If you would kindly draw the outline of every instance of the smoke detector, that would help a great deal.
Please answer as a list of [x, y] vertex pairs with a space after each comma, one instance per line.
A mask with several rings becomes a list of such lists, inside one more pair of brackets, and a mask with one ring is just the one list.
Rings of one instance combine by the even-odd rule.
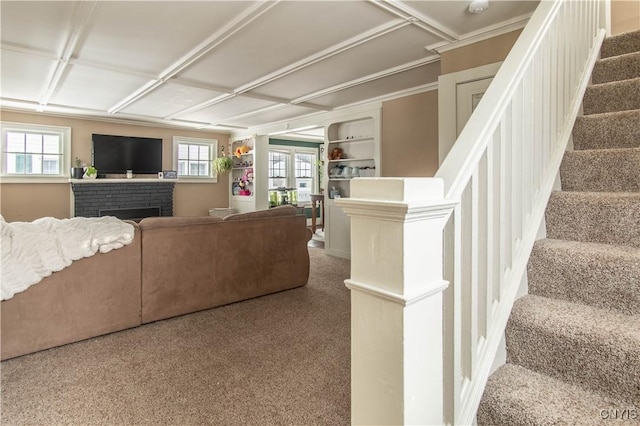
[[469, 12], [475, 14], [479, 14], [485, 11], [489, 6], [489, 1], [487, 0], [472, 0], [469, 4], [468, 8]]

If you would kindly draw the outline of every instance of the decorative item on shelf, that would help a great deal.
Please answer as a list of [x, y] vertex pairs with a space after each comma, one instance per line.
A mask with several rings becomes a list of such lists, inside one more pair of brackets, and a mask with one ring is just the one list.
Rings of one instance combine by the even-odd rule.
[[233, 168], [234, 164], [232, 159], [224, 154], [224, 146], [222, 146], [221, 151], [221, 156], [220, 156], [213, 160], [212, 165], [213, 171], [217, 174], [221, 174], [229, 172]]
[[251, 191], [247, 188], [247, 183], [244, 181], [240, 181], [239, 183], [238, 181], [239, 190], [238, 195], [243, 196], [247, 196], [251, 195]]
[[247, 196], [251, 195], [251, 191], [248, 187], [251, 182], [253, 182], [253, 169], [249, 168], [250, 169], [246, 169], [243, 175], [238, 183], [239, 189], [238, 195]]
[[334, 178], [341, 179], [346, 177], [345, 174], [345, 170], [346, 166], [342, 165], [338, 165], [340, 166], [333, 167], [329, 172], [329, 176], [330, 178]]
[[84, 174], [84, 168], [82, 164], [82, 160], [78, 157], [75, 157], [74, 162], [74, 167], [71, 168], [71, 178], [74, 179], [82, 179]]
[[249, 147], [246, 145], [242, 145], [238, 147], [237, 147], [235, 151], [235, 154], [237, 158], [241, 158], [242, 154], [245, 154], [249, 152]]
[[242, 161], [234, 164], [234, 168], [241, 168], [252, 167], [252, 161]]
[[359, 177], [374, 177], [375, 175], [375, 167], [367, 166], [360, 168], [359, 175]]
[[329, 198], [332, 199], [341, 198], [340, 190], [338, 188], [334, 187], [332, 187], [329, 192]]
[[245, 170], [245, 171], [242, 179], [248, 182], [253, 182], [254, 178], [253, 168], [249, 168]]
[[84, 179], [95, 179], [97, 176], [97, 170], [95, 167], [91, 166], [90, 166], [86, 168], [86, 169], [83, 176]]
[[336, 147], [332, 149], [332, 150], [329, 154], [329, 160], [337, 160], [342, 159], [343, 155], [343, 151], [342, 148]]

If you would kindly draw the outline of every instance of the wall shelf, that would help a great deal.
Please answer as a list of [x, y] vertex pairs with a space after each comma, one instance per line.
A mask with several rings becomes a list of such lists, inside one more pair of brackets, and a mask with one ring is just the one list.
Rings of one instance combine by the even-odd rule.
[[361, 142], [372, 141], [375, 139], [371, 136], [367, 136], [365, 137], [361, 137], [344, 139], [332, 140], [328, 141], [329, 144], [342, 144], [346, 143]]
[[[229, 176], [229, 204], [235, 211], [240, 213], [266, 209], [268, 207], [267, 174], [267, 168], [268, 158], [266, 157], [268, 141], [268, 136], [255, 136], [232, 140], [229, 141], [229, 149], [234, 165], [231, 170]], [[247, 182], [246, 187], [250, 192], [250, 195], [239, 195], [239, 182], [248, 170], [252, 170], [253, 174], [253, 180]], [[239, 157], [235, 155], [235, 150], [242, 146], [248, 147], [248, 152], [241, 154]]]
[[365, 161], [374, 161], [376, 160], [372, 157], [365, 157], [361, 158], [345, 158], [334, 160], [330, 160], [327, 162], [332, 163], [348, 162]]
[[[334, 202], [334, 198], [350, 198], [351, 180], [357, 176], [351, 176], [351, 171], [346, 177], [337, 175], [337, 170], [331, 171], [333, 169], [347, 167], [359, 168], [360, 172], [367, 170], [366, 175], [372, 177], [379, 176], [380, 170], [380, 144], [381, 108], [376, 108], [365, 112], [342, 116], [327, 124], [326, 130], [324, 167], [325, 185], [325, 247], [326, 253], [335, 256], [349, 258], [351, 249], [350, 240], [350, 217]], [[342, 158], [333, 160], [328, 158], [336, 148], [340, 149]]]

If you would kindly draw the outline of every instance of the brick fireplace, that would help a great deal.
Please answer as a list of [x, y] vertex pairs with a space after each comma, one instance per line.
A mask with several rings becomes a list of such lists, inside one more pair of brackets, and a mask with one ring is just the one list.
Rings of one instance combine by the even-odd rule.
[[84, 180], [71, 183], [74, 201], [74, 215], [86, 217], [113, 216], [123, 219], [138, 220], [145, 217], [158, 216], [173, 216], [173, 194], [175, 182], [152, 179], [136, 179], [132, 180], [112, 179], [97, 179], [95, 180]]

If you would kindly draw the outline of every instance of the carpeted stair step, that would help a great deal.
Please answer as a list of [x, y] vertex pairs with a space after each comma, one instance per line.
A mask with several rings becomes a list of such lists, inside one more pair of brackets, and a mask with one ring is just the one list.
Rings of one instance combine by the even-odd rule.
[[561, 184], [564, 191], [613, 192], [640, 191], [640, 148], [628, 148], [624, 149], [609, 149], [566, 151], [560, 168]]
[[[507, 364], [501, 367], [489, 378], [477, 415], [477, 425], [482, 426], [521, 426], [544, 425], [602, 425], [604, 421], [611, 421], [611, 414], [622, 413], [622, 410], [633, 408], [614, 399], [530, 370], [515, 364]], [[615, 419], [615, 425], [624, 425], [637, 424], [637, 420], [630, 420], [632, 413], [627, 410], [625, 420]]]
[[592, 72], [592, 84], [598, 84], [621, 80], [632, 79], [640, 76], [640, 51], [607, 58], [597, 61]]
[[640, 321], [640, 316], [631, 316], [580, 304], [532, 295], [528, 295], [516, 300], [506, 328], [507, 361], [541, 373], [636, 406], [640, 406]]
[[551, 194], [545, 214], [547, 233], [548, 238], [631, 246], [636, 248], [640, 247], [640, 193], [577, 192], [559, 191]]
[[528, 286], [529, 294], [568, 301], [576, 303], [582, 303], [599, 308], [612, 310], [628, 315], [640, 315], [640, 249], [626, 246], [618, 246], [605, 244], [549, 239], [544, 239], [536, 242], [527, 266]]
[[586, 91], [583, 100], [583, 113], [586, 115], [618, 111], [640, 109], [640, 77], [626, 80], [590, 85]]
[[640, 31], [634, 31], [608, 37], [604, 40], [601, 49], [601, 58], [606, 58], [625, 54], [640, 51]]
[[640, 147], [640, 109], [635, 110], [587, 115], [577, 117], [572, 133], [574, 150], [616, 148], [625, 148]]

